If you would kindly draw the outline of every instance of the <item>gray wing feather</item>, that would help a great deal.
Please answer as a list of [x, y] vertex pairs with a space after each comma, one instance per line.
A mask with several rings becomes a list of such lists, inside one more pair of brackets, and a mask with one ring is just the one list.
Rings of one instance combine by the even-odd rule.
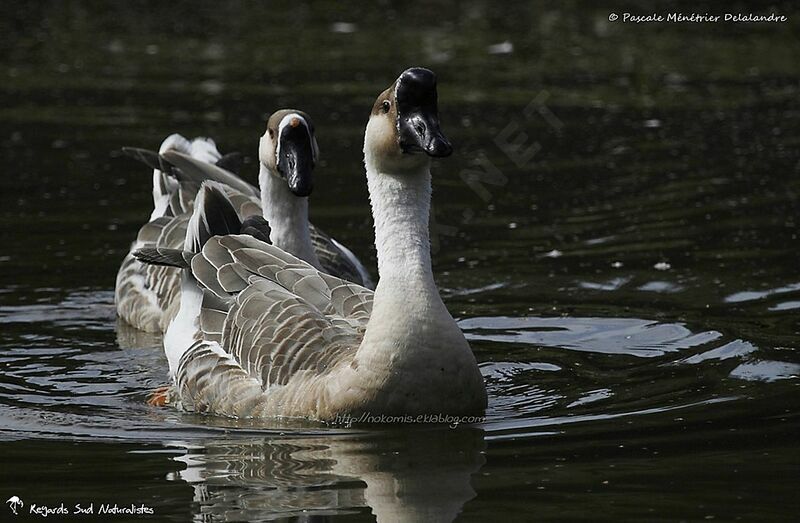
[[[130, 252], [123, 261], [117, 279], [115, 290], [115, 298], [118, 314], [128, 323], [134, 327], [149, 332], [163, 332], [177, 310], [179, 301], [181, 276], [179, 268], [144, 264], [136, 260]], [[182, 249], [189, 215], [172, 217], [158, 217], [141, 228], [131, 251], [141, 247], [151, 247], [173, 249]]]
[[[178, 374], [178, 386], [195, 404], [199, 401], [218, 414], [241, 416], [252, 415], [259, 409], [268, 408], [270, 391], [278, 390], [292, 380], [319, 377], [337, 366], [349, 362], [360, 344], [371, 310], [373, 292], [356, 284], [322, 273], [291, 255], [248, 236], [237, 235], [211, 238], [192, 262], [192, 271], [206, 290], [201, 312], [201, 328], [209, 335], [208, 340], [219, 341], [223, 354], [206, 349], [191, 350], [183, 358]], [[232, 257], [234, 262], [217, 267], [211, 261]], [[275, 414], [286, 413], [291, 407], [284, 402]], [[254, 396], [252, 388], [256, 382], [262, 394]], [[230, 363], [234, 361], [239, 370], [233, 369]]]
[[157, 218], [141, 227], [137, 235], [137, 242], [144, 244], [156, 244], [158, 241], [165, 227], [169, 224], [173, 217], [162, 216]]
[[193, 158], [190, 156], [174, 150], [168, 150], [161, 155], [171, 164], [180, 169], [182, 175], [184, 179], [191, 180], [199, 184], [206, 180], [213, 180], [224, 184], [237, 190], [241, 193], [259, 197], [260, 193], [258, 189], [232, 173], [215, 165]]
[[313, 225], [309, 224], [311, 240], [323, 270], [329, 274], [332, 274], [365, 287], [370, 288], [375, 288], [364, 266], [351, 253], [343, 251], [339, 244], [328, 235]]
[[[115, 292], [118, 314], [128, 323], [137, 328], [149, 332], [163, 332], [177, 312], [179, 306], [181, 277], [180, 269], [146, 264], [139, 262], [129, 253], [119, 270]], [[174, 216], [162, 216], [146, 224], [140, 229], [131, 251], [143, 247], [153, 247], [173, 249], [183, 249], [188, 225], [199, 184], [192, 182], [180, 182], [178, 190], [173, 192], [171, 207], [176, 212]], [[248, 217], [261, 212], [258, 198], [242, 193], [234, 188], [225, 186], [226, 193], [243, 221]], [[233, 261], [231, 255], [222, 251], [216, 251], [223, 258], [211, 260], [218, 268]], [[217, 288], [221, 295], [225, 289]]]
[[244, 369], [229, 357], [220, 354], [215, 348], [215, 343], [200, 339], [192, 345], [182, 358], [177, 371], [176, 382], [181, 407], [189, 411], [225, 413], [238, 417], [246, 417], [254, 410], [261, 396], [261, 389], [258, 381], [249, 376]]
[[189, 268], [193, 253], [179, 249], [171, 249], [159, 247], [143, 247], [136, 250], [131, 254], [138, 260], [153, 265], [182, 268]]

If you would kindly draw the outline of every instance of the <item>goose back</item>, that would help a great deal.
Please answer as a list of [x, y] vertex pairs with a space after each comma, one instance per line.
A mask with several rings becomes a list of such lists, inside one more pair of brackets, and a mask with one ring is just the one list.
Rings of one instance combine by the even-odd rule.
[[204, 339], [193, 343], [180, 360], [176, 374], [175, 386], [183, 407], [192, 410], [239, 417], [279, 416], [302, 416], [324, 412], [326, 406], [334, 401], [326, 385], [326, 378], [333, 376], [338, 369], [351, 363], [361, 343], [372, 309], [373, 291], [319, 271], [279, 249], [248, 236], [238, 235], [211, 238], [191, 263], [192, 274], [204, 291], [199, 323]]

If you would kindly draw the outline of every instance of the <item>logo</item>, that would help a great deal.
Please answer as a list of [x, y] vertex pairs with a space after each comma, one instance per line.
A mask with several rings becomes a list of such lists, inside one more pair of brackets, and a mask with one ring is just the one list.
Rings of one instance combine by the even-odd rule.
[[16, 515], [18, 515], [18, 509], [22, 508], [24, 505], [23, 501], [17, 496], [13, 496], [6, 501], [12, 511]]

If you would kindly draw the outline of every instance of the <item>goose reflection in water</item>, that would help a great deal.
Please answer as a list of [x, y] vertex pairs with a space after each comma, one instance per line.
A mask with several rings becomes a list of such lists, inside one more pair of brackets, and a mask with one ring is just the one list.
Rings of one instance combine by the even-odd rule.
[[475, 496], [470, 479], [484, 464], [484, 439], [482, 430], [470, 427], [448, 428], [427, 426], [322, 436], [318, 435], [221, 441], [215, 440], [203, 444], [175, 443], [188, 451], [175, 459], [186, 467], [170, 475], [169, 479], [187, 482], [194, 487], [195, 501], [199, 507], [194, 521], [244, 521], [298, 518], [302, 521], [326, 521], [330, 516], [363, 512], [368, 508], [379, 522], [449, 522], [454, 520], [467, 502]]

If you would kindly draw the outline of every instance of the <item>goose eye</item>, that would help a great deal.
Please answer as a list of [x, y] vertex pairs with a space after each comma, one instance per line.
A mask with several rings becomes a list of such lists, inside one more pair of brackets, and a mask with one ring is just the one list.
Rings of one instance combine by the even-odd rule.
[[390, 101], [386, 100], [382, 102], [382, 109], [384, 113], [388, 113], [391, 107]]
[[274, 130], [272, 129], [270, 129], [268, 130], [270, 138], [274, 138]]

